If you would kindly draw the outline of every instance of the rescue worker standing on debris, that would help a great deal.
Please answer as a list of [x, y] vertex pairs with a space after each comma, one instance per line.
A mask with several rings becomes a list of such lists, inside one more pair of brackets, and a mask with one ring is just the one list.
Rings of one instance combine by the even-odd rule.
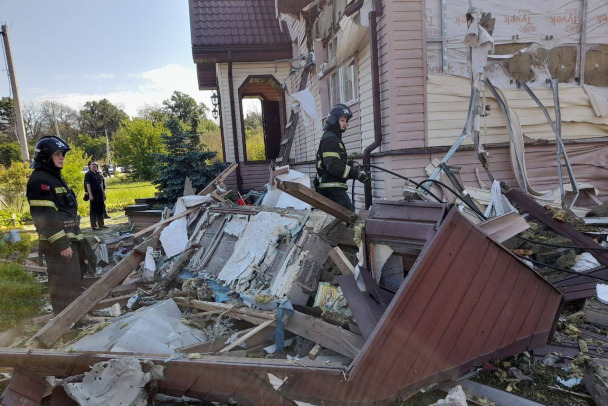
[[76, 198], [61, 175], [65, 156], [70, 149], [69, 145], [60, 138], [53, 136], [48, 136], [40, 139], [36, 146], [34, 160], [31, 166], [34, 170], [29, 179], [27, 186], [27, 196], [30, 206], [30, 210], [40, 241], [40, 249], [46, 258], [48, 279], [48, 288], [54, 315], [58, 314], [81, 294], [83, 285], [83, 274], [81, 270], [81, 252], [83, 252], [84, 237], [80, 230]]
[[316, 162], [317, 176], [314, 181], [317, 192], [348, 209], [354, 212], [354, 207], [347, 193], [348, 187], [346, 183], [347, 179], [356, 179], [363, 183], [370, 182], [370, 178], [362, 169], [357, 162], [347, 159], [346, 149], [342, 140], [342, 135], [346, 129], [352, 114], [351, 110], [344, 104], [337, 104], [330, 109], [316, 156]]

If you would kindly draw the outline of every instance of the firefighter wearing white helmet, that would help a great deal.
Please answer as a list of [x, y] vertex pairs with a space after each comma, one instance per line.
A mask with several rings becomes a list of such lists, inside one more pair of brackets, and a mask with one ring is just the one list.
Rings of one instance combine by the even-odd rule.
[[39, 236], [40, 246], [40, 251], [44, 254], [47, 265], [48, 283], [48, 289], [54, 314], [57, 315], [82, 293], [84, 261], [84, 237], [80, 229], [77, 203], [75, 195], [61, 176], [65, 155], [70, 149], [69, 145], [59, 137], [49, 136], [40, 139], [37, 143], [33, 162], [31, 166], [34, 170], [29, 179], [27, 186], [27, 195], [33, 220]]
[[348, 187], [346, 183], [347, 179], [355, 179], [361, 182], [369, 182], [370, 178], [355, 161], [348, 160], [345, 147], [342, 141], [342, 135], [346, 129], [352, 114], [351, 110], [345, 104], [337, 104], [330, 109], [316, 156], [317, 176], [315, 180], [316, 191], [353, 212], [354, 207], [347, 193]]

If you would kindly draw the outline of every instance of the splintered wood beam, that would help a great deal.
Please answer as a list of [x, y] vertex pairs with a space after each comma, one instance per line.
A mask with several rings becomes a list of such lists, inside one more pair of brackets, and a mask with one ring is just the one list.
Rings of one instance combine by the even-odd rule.
[[[274, 320], [266, 320], [266, 321], [252, 329], [241, 337], [219, 351], [220, 353], [227, 352], [231, 350], [242, 343], [245, 342], [252, 337], [268, 327], [273, 324], [274, 324]], [[268, 331], [264, 332], [267, 336]]]
[[281, 181], [277, 179], [276, 183], [278, 188], [286, 193], [299, 199], [309, 204], [314, 207], [323, 211], [339, 219], [348, 223], [353, 223], [357, 220], [358, 216], [353, 212], [336, 203], [328, 198], [305, 186], [294, 182]]
[[220, 311], [231, 318], [247, 321], [253, 324], [260, 324], [268, 320], [275, 320], [276, 316], [274, 312], [263, 311], [246, 307], [237, 307], [228, 304], [195, 300], [191, 300], [184, 298], [174, 297], [173, 299], [178, 305], [206, 311]]
[[343, 275], [349, 275], [354, 273], [354, 267], [339, 247], [334, 247], [329, 254], [330, 258], [338, 268]]
[[151, 245], [157, 243], [157, 238], [151, 238], [136, 247], [133, 251], [107, 272], [96, 282], [71, 303], [34, 335], [30, 341], [34, 345], [38, 344], [47, 348], [51, 347], [84, 316], [96, 305], [103, 299], [135, 269], [144, 260], [146, 248]]
[[[326, 322], [313, 316], [294, 311], [285, 318], [284, 329], [319, 344], [323, 347], [330, 349], [349, 358], [354, 359], [360, 349], [364, 345], [364, 340], [362, 336]], [[191, 307], [207, 311], [219, 309], [223, 309], [228, 317], [244, 320], [256, 324], [260, 325], [270, 321], [274, 322], [276, 318], [275, 312], [264, 311], [245, 307], [239, 307], [237, 308], [232, 305], [194, 300], [190, 300], [183, 298], [173, 298], [178, 305]], [[275, 323], [266, 323], [271, 327]]]
[[197, 194], [199, 196], [203, 196], [211, 193], [216, 190], [217, 185], [224, 183], [225, 179], [239, 166], [236, 162], [234, 162], [219, 175]]
[[284, 326], [286, 330], [334, 351], [349, 358], [354, 359], [365, 342], [362, 336], [342, 328], [326, 322], [313, 316], [295, 311], [288, 315]]

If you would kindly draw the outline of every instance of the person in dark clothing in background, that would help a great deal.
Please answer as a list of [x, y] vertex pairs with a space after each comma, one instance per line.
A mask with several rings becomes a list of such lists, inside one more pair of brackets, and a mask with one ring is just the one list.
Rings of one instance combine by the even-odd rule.
[[34, 160], [31, 166], [34, 170], [28, 181], [26, 195], [30, 206], [30, 210], [39, 238], [40, 250], [44, 256], [47, 264], [48, 286], [53, 311], [55, 315], [59, 313], [81, 294], [83, 286], [83, 275], [86, 264], [86, 257], [84, 253], [84, 237], [80, 230], [76, 196], [70, 189], [61, 175], [65, 155], [70, 149], [69, 145], [60, 138], [53, 136], [40, 138], [36, 146]]
[[354, 212], [354, 206], [347, 194], [348, 187], [346, 183], [347, 179], [356, 179], [363, 183], [371, 180], [357, 162], [347, 159], [346, 149], [342, 140], [342, 135], [346, 129], [352, 114], [351, 110], [344, 104], [337, 104], [330, 109], [316, 156], [316, 162], [317, 176], [314, 181], [317, 192], [348, 209]]
[[94, 161], [89, 161], [89, 170], [85, 175], [84, 183], [85, 183], [86, 190], [89, 196], [90, 206], [90, 210], [91, 228], [94, 230], [98, 230], [102, 228], [109, 228], [104, 225], [105, 199], [105, 181], [99, 171], [99, 167], [98, 163]]

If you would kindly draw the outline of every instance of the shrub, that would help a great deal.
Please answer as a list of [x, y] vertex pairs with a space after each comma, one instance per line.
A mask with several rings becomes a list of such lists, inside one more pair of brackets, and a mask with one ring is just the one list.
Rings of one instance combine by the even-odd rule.
[[7, 260], [14, 261], [19, 263], [25, 261], [30, 253], [34, 240], [30, 234], [22, 233], [21, 236], [21, 241], [14, 243], [4, 240], [4, 238], [0, 238], [0, 260]]
[[15, 326], [23, 319], [34, 316], [38, 313], [43, 288], [32, 275], [28, 273], [17, 263], [5, 262], [0, 262], [0, 330], [5, 330]]

